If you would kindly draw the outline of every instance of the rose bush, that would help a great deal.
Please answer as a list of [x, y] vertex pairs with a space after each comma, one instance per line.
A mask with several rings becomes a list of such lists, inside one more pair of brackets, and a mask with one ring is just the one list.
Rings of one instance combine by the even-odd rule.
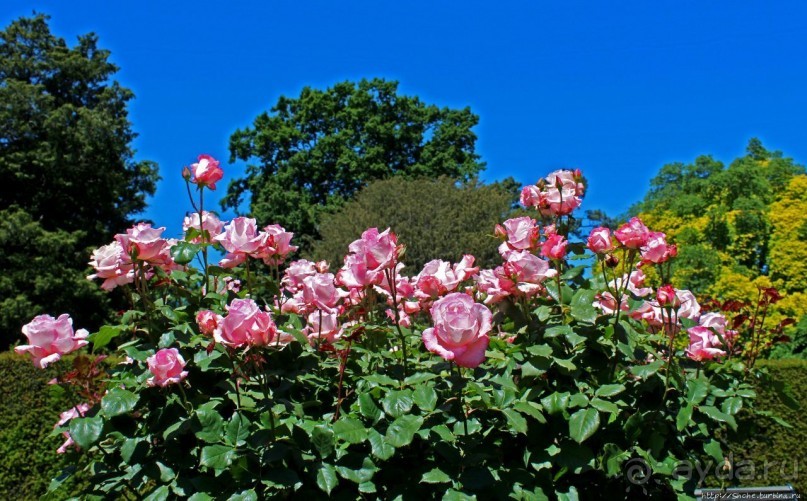
[[[350, 247], [341, 268], [300, 260], [282, 266], [294, 249], [291, 233], [271, 223], [260, 232], [254, 219], [237, 218], [224, 226], [203, 208], [204, 194], [221, 178], [216, 160], [202, 157], [185, 175], [195, 214], [186, 218], [184, 241], [163, 240], [159, 229], [139, 224], [94, 253], [92, 263], [105, 289], [124, 287], [132, 308], [88, 338], [94, 352], [112, 348], [125, 359], [101, 379], [76, 373], [55, 381], [77, 400], [55, 428], [91, 458], [92, 498], [254, 499], [329, 495], [344, 498], [467, 498], [561, 499], [622, 497], [627, 493], [670, 496], [691, 494], [696, 485], [676, 473], [676, 464], [706, 455], [723, 462], [725, 429], [737, 427], [737, 412], [753, 410], [754, 391], [746, 378], [755, 376], [720, 312], [703, 313], [694, 296], [663, 282], [676, 249], [636, 218], [614, 232], [597, 227], [585, 243], [572, 241], [566, 229], [586, 190], [580, 171], [557, 171], [522, 192], [522, 201], [553, 224], [541, 227], [531, 218], [510, 219], [491, 231], [501, 238], [502, 266], [480, 270], [469, 255], [456, 264], [433, 260], [411, 278], [404, 275], [405, 248], [390, 229], [369, 228]], [[58, 328], [38, 317], [25, 329], [34, 363], [42, 365], [87, 343], [62, 315]], [[640, 457], [650, 469], [640, 478], [626, 476], [625, 464]], [[661, 281], [652, 289], [640, 267], [655, 266]], [[227, 253], [218, 267], [207, 263], [211, 245]], [[262, 260], [270, 273], [260, 274], [250, 260]], [[202, 268], [189, 266], [198, 254]]]

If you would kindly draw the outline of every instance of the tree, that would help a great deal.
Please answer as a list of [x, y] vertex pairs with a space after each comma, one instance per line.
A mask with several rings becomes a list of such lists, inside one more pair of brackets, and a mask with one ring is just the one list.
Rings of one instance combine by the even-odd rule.
[[235, 131], [230, 140], [231, 161], [238, 159], [249, 162], [245, 177], [232, 181], [222, 205], [237, 210], [249, 193], [250, 213], [263, 224], [277, 223], [294, 232], [304, 248], [308, 248], [312, 240], [319, 236], [321, 215], [338, 207], [371, 181], [401, 175], [409, 178], [446, 176], [460, 180], [469, 180], [485, 167], [475, 152], [476, 136], [471, 130], [479, 120], [468, 108], [457, 110], [425, 104], [418, 98], [398, 94], [398, 82], [374, 79], [339, 83], [323, 91], [306, 87], [298, 98], [281, 97], [275, 106], [255, 119], [253, 127]]
[[0, 177], [4, 185], [0, 195], [0, 220], [4, 222], [0, 230], [0, 319], [0, 348], [18, 339], [20, 326], [33, 316], [58, 308], [75, 312], [74, 319], [84, 327], [99, 325], [109, 311], [104, 298], [83, 285], [91, 248], [105, 243], [129, 224], [129, 217], [145, 209], [145, 195], [153, 194], [158, 177], [156, 164], [148, 161], [135, 162], [130, 144], [136, 136], [128, 119], [127, 104], [134, 94], [111, 79], [119, 68], [108, 61], [110, 53], [98, 47], [95, 34], [81, 35], [73, 48], [50, 32], [46, 15], [15, 20], [0, 35]]
[[665, 165], [651, 183], [651, 188], [644, 200], [631, 209], [651, 227], [667, 233], [671, 240], [679, 245], [679, 256], [673, 265], [673, 280], [676, 285], [713, 298], [756, 302], [759, 287], [776, 287], [785, 297], [774, 306], [773, 314], [765, 323], [772, 326], [786, 317], [798, 319], [807, 315], [805, 288], [805, 239], [807, 224], [807, 206], [804, 195], [807, 184], [804, 167], [778, 152], [767, 151], [759, 140], [751, 139], [748, 145], [746, 155], [736, 159], [727, 167], [707, 156], [700, 157], [692, 164], [677, 163]]
[[407, 265], [404, 274], [414, 275], [420, 271], [425, 263], [433, 259], [440, 259], [456, 262], [465, 254], [474, 254], [478, 265], [488, 268], [502, 263], [497, 248], [500, 242], [493, 237], [494, 226], [508, 218], [518, 194], [509, 189], [510, 179], [500, 184], [482, 185], [475, 181], [460, 185], [449, 178], [432, 179], [422, 178], [411, 180], [398, 177], [373, 182], [359, 192], [355, 198], [336, 211], [324, 215], [322, 221], [322, 240], [316, 241], [310, 253], [310, 258], [330, 261], [332, 270], [339, 267], [350, 243], [369, 227], [390, 228], [398, 235], [398, 242], [407, 245], [403, 262]]

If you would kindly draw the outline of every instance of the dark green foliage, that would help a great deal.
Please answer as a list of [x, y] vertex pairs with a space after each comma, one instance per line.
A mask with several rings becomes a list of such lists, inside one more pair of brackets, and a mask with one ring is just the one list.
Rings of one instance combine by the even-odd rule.
[[310, 254], [314, 259], [327, 259], [334, 269], [339, 267], [350, 243], [359, 237], [364, 230], [371, 227], [377, 227], [382, 230], [389, 226], [407, 246], [404, 260], [407, 264], [404, 274], [417, 274], [425, 263], [433, 259], [441, 259], [453, 262], [460, 260], [464, 254], [474, 254], [480, 267], [491, 267], [501, 263], [493, 233], [496, 224], [506, 219], [516, 197], [512, 191], [499, 184], [484, 185], [473, 182], [461, 186], [449, 178], [409, 180], [397, 177], [372, 183], [338, 211], [323, 216], [321, 228], [322, 239], [315, 242]]
[[[770, 413], [786, 421], [792, 428], [783, 427], [772, 419], [760, 415], [752, 421], [747, 421], [748, 428], [742, 436], [731, 437], [730, 449], [736, 465], [741, 461], [754, 461], [756, 479], [743, 481], [742, 485], [779, 485], [792, 484], [802, 495], [807, 492], [807, 455], [804, 450], [807, 439], [807, 420], [804, 413], [807, 408], [807, 360], [792, 360], [770, 360], [760, 361], [759, 365], [768, 371], [770, 380], [760, 380], [757, 386], [758, 399], [756, 403], [757, 408]], [[767, 477], [763, 478], [766, 461], [768, 466]]]
[[[158, 177], [155, 163], [146, 161], [135, 162], [130, 144], [135, 137], [128, 120], [127, 104], [133, 97], [132, 92], [111, 79], [118, 68], [108, 61], [110, 53], [98, 47], [95, 34], [82, 35], [74, 47], [69, 47], [64, 40], [51, 34], [45, 15], [15, 20], [0, 35], [0, 177], [3, 181], [0, 199], [4, 223], [9, 217], [24, 225], [36, 240], [26, 241], [10, 223], [3, 226], [0, 268], [0, 296], [5, 300], [0, 307], [0, 348], [5, 348], [19, 337], [19, 327], [33, 316], [47, 311], [55, 315], [52, 305], [68, 305], [78, 323], [90, 328], [97, 326], [106, 309], [103, 302], [91, 296], [85, 287], [76, 285], [84, 277], [90, 249], [106, 243], [127, 225], [129, 216], [145, 209], [146, 194], [153, 194]], [[62, 266], [61, 277], [50, 272], [57, 266]], [[38, 265], [44, 262], [46, 271], [41, 273]], [[57, 262], [56, 244], [62, 249]]]
[[83, 272], [88, 260], [88, 250], [77, 243], [85, 233], [80, 231], [70, 232], [59, 230], [49, 231], [44, 229], [42, 223], [33, 220], [30, 214], [18, 208], [0, 211], [0, 298], [0, 332], [5, 335], [0, 341], [2, 347], [22, 339], [21, 326], [37, 314], [46, 313], [56, 316], [69, 311], [77, 328], [101, 324], [108, 319], [109, 299], [106, 294], [86, 278]]
[[[55, 452], [63, 441], [62, 435], [51, 436], [54, 425], [58, 420], [60, 412], [67, 410], [71, 404], [65, 400], [49, 396], [47, 381], [67, 366], [67, 362], [61, 362], [43, 371], [34, 367], [29, 358], [9, 353], [0, 353], [0, 399], [2, 403], [0, 407], [0, 499], [35, 499], [45, 492], [51, 480], [59, 475], [63, 468], [70, 466], [80, 456], [70, 453], [61, 456]], [[73, 478], [59, 493], [65, 497], [72, 491], [79, 492], [80, 482]]]
[[250, 162], [245, 177], [231, 182], [223, 207], [238, 208], [249, 194], [250, 213], [263, 225], [277, 223], [294, 232], [304, 249], [319, 235], [321, 214], [342, 204], [370, 181], [400, 175], [411, 177], [433, 177], [446, 176], [467, 181], [485, 167], [475, 152], [476, 135], [470, 130], [479, 120], [468, 108], [457, 110], [425, 104], [419, 98], [397, 94], [397, 82], [375, 79], [340, 83], [323, 91], [305, 87], [298, 98], [281, 97], [270, 111], [257, 117], [252, 127], [235, 131], [230, 140], [231, 161], [238, 159]]

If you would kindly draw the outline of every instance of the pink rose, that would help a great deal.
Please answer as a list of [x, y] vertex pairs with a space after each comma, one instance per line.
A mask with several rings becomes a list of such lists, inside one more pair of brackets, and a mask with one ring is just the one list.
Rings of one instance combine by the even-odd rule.
[[566, 252], [567, 240], [562, 236], [557, 234], [553, 234], [541, 245], [541, 254], [545, 257], [551, 260], [558, 261], [564, 259]]
[[685, 318], [698, 321], [700, 316], [700, 307], [693, 293], [688, 290], [677, 290], [676, 294], [680, 302], [680, 306], [677, 313], [678, 318]]
[[169, 245], [167, 240], [161, 237], [166, 227], [154, 228], [148, 223], [141, 222], [127, 230], [126, 234], [119, 234], [115, 237], [127, 253], [134, 253], [137, 260], [149, 262], [164, 261], [164, 253]]
[[[592, 305], [593, 306], [600, 309], [605, 315], [611, 315], [616, 312], [617, 306], [616, 298], [609, 292], [605, 291], [600, 293], [595, 296], [595, 300]], [[623, 298], [619, 307], [621, 311], [629, 311], [629, 305], [626, 297]]]
[[280, 225], [275, 224], [266, 226], [263, 231], [258, 236], [259, 242], [259, 246], [252, 256], [259, 259], [263, 259], [266, 264], [273, 265], [281, 265], [287, 256], [298, 249], [298, 247], [290, 245], [293, 233], [285, 231]]
[[224, 227], [224, 232], [217, 235], [214, 240], [220, 243], [228, 253], [219, 265], [230, 268], [244, 262], [248, 254], [255, 252], [260, 246], [256, 222], [254, 218], [237, 217]]
[[499, 267], [495, 270], [488, 269], [480, 271], [476, 278], [477, 287], [479, 291], [485, 294], [484, 304], [493, 304], [499, 302], [512, 294], [514, 290], [514, 286], [513, 282], [502, 277], [504, 273], [502, 267]]
[[477, 366], [485, 359], [485, 351], [489, 343], [488, 333], [492, 328], [492, 314], [486, 306], [476, 303], [469, 295], [462, 293], [452, 293], [435, 302], [430, 311], [435, 327], [424, 330], [422, 337], [425, 345], [428, 350], [441, 356], [446, 360], [453, 361], [459, 366], [472, 368]]
[[191, 165], [193, 177], [192, 182], [201, 186], [205, 186], [212, 190], [216, 189], [215, 183], [223, 178], [223, 171], [220, 167], [220, 162], [209, 155], [203, 154], [198, 156], [198, 162]]
[[520, 202], [523, 206], [527, 208], [532, 207], [538, 207], [540, 200], [540, 191], [536, 185], [526, 185], [522, 190], [520, 196]]
[[675, 289], [670, 284], [658, 287], [657, 294], [657, 299], [658, 303], [661, 308], [668, 308], [677, 309], [681, 305], [681, 301], [677, 295]]
[[591, 231], [587, 240], [587, 247], [596, 254], [606, 254], [614, 250], [614, 245], [612, 241], [610, 228], [605, 227], [597, 227]]
[[270, 344], [277, 331], [276, 326], [269, 312], [261, 310], [252, 299], [235, 299], [228, 307], [228, 313], [219, 323], [218, 327], [214, 333], [214, 340], [230, 347], [239, 347], [245, 345], [256, 345], [260, 346]]
[[221, 316], [210, 310], [199, 310], [196, 316], [196, 321], [200, 331], [203, 334], [212, 336], [217, 328], [222, 318]]
[[294, 293], [301, 289], [303, 285], [303, 278], [314, 275], [318, 272], [316, 264], [310, 261], [303, 259], [295, 261], [291, 262], [285, 270], [281, 283], [286, 291]]
[[[214, 213], [206, 211], [202, 211], [202, 222], [200, 226], [199, 212], [192, 213], [185, 217], [183, 223], [183, 231], [187, 233], [190, 229], [194, 229], [200, 232], [205, 231], [208, 233], [208, 238], [204, 241], [211, 242], [213, 238], [220, 234], [223, 228], [224, 224]], [[198, 244], [203, 242], [202, 236], [198, 235], [191, 241]]]
[[511, 280], [515, 287], [514, 293], [530, 297], [537, 294], [543, 290], [542, 283], [548, 278], [554, 277], [557, 273], [556, 269], [552, 269], [547, 261], [541, 259], [527, 251], [521, 251], [512, 253], [505, 264], [501, 267], [496, 269], [500, 282], [504, 288], [508, 288], [507, 280]]
[[615, 231], [614, 235], [621, 244], [630, 249], [638, 249], [646, 244], [650, 236], [650, 232], [640, 219], [635, 217]]
[[355, 254], [348, 254], [344, 259], [344, 266], [336, 273], [336, 284], [352, 289], [359, 289], [374, 285], [380, 284], [383, 277], [382, 273], [368, 269], [368, 267], [363, 255]]
[[157, 386], [164, 387], [170, 384], [175, 384], [180, 382], [187, 377], [188, 372], [183, 370], [186, 364], [184, 359], [176, 348], [163, 348], [150, 357], [146, 359], [149, 370], [153, 376], [147, 380], [148, 386]]
[[328, 312], [336, 312], [336, 307], [340, 300], [348, 294], [344, 291], [336, 288], [334, 281], [334, 275], [330, 273], [319, 273], [304, 278], [302, 291], [303, 301], [312, 309], [319, 309]]
[[631, 293], [638, 297], [642, 297], [646, 296], [652, 292], [652, 288], [643, 286], [646, 276], [642, 270], [635, 270], [631, 272], [627, 288]]
[[134, 268], [129, 255], [118, 240], [114, 240], [111, 244], [103, 246], [93, 251], [89, 264], [96, 270], [96, 274], [92, 274], [86, 277], [91, 280], [97, 278], [105, 279], [100, 288], [109, 291], [120, 285], [131, 283], [134, 281]]
[[510, 218], [502, 224], [505, 231], [508, 245], [512, 250], [535, 250], [538, 246], [539, 230], [534, 219], [528, 217]]
[[719, 356], [725, 356], [726, 352], [718, 348], [720, 341], [718, 337], [708, 328], [700, 326], [696, 326], [687, 330], [690, 336], [690, 345], [686, 352], [689, 358], [696, 361], [709, 360]]
[[635, 310], [629, 313], [630, 317], [636, 320], [643, 320], [647, 322], [650, 327], [661, 327], [664, 323], [662, 315], [662, 309], [649, 301], [645, 301]]
[[478, 267], [473, 266], [475, 258], [471, 255], [465, 255], [461, 261], [453, 266], [448, 262], [441, 260], [433, 260], [425, 264], [423, 270], [411, 280], [415, 283], [414, 297], [425, 301], [433, 299], [456, 290], [461, 282], [470, 278], [478, 272]]
[[361, 239], [355, 241], [349, 245], [349, 251], [353, 253], [361, 256], [369, 271], [377, 272], [394, 266], [397, 258], [397, 238], [395, 234], [391, 232], [388, 227], [384, 232], [379, 233], [377, 228], [371, 228], [362, 233]]
[[313, 311], [307, 316], [307, 325], [305, 331], [310, 342], [315, 345], [321, 343], [325, 343], [332, 344], [340, 338], [342, 333], [342, 328], [339, 324], [336, 312]]
[[584, 192], [584, 186], [581, 181], [582, 177], [579, 170], [572, 171], [568, 170], [559, 170], [551, 173], [543, 180], [538, 185], [541, 190], [538, 208], [540, 212], [546, 216], [559, 216], [568, 215], [581, 205]]
[[84, 328], [74, 332], [71, 318], [66, 314], [62, 314], [56, 319], [49, 315], [40, 315], [36, 317], [29, 323], [22, 327], [22, 332], [27, 338], [29, 344], [17, 346], [15, 350], [18, 354], [29, 353], [32, 357], [34, 365], [39, 368], [44, 368], [51, 363], [58, 361], [64, 355], [74, 351], [88, 344], [87, 337], [89, 333]]
[[665, 262], [672, 256], [671, 252], [674, 252], [674, 246], [669, 246], [666, 241], [666, 235], [661, 232], [650, 232], [646, 242], [641, 248], [641, 254], [643, 263], [648, 263], [659, 264]]

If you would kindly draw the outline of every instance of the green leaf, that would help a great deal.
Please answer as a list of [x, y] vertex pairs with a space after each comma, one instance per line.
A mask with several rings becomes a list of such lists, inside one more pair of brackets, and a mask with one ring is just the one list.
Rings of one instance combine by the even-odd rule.
[[599, 412], [595, 409], [591, 408], [587, 408], [578, 411], [571, 415], [569, 422], [569, 430], [571, 438], [580, 444], [595, 433], [600, 424]]
[[429, 412], [434, 410], [436, 406], [438, 398], [436, 393], [432, 386], [422, 385], [414, 390], [413, 397], [414, 403], [423, 410]]
[[234, 451], [230, 446], [216, 445], [212, 445], [203, 447], [200, 457], [200, 465], [217, 470], [222, 470], [228, 468], [234, 459]]
[[157, 488], [144, 498], [144, 501], [164, 501], [170, 498], [170, 488], [166, 485], [162, 485]]
[[423, 418], [419, 416], [409, 415], [405, 415], [398, 418], [390, 424], [385, 434], [387, 443], [397, 448], [406, 446], [412, 442], [415, 434], [423, 423]]
[[518, 433], [527, 434], [528, 427], [526, 419], [523, 416], [513, 409], [504, 409], [502, 412], [506, 417], [511, 429], [512, 430]]
[[188, 242], [180, 241], [171, 248], [171, 255], [174, 261], [175, 262], [180, 265], [185, 265], [191, 262], [195, 256], [201, 249], [200, 245]]
[[521, 401], [514, 404], [513, 408], [523, 414], [529, 415], [535, 419], [542, 424], [546, 423], [546, 419], [541, 411], [540, 407], [537, 403], [524, 401]]
[[343, 417], [333, 425], [333, 432], [336, 437], [349, 443], [357, 444], [365, 441], [368, 437], [367, 431], [359, 420], [347, 417]]
[[546, 344], [537, 344], [539, 345], [534, 345], [527, 348], [527, 352], [533, 355], [544, 358], [551, 358], [553, 351], [552, 347]]
[[198, 408], [195, 415], [200, 424], [201, 429], [195, 433], [196, 437], [205, 442], [210, 443], [215, 443], [220, 442], [223, 438], [223, 433], [224, 421], [218, 411], [211, 407], [202, 406]]
[[589, 399], [585, 394], [581, 393], [576, 393], [570, 397], [569, 402], [569, 407], [581, 407], [581, 408], [589, 406]]
[[108, 417], [112, 417], [131, 412], [136, 407], [139, 397], [138, 395], [130, 391], [120, 388], [113, 388], [102, 398], [101, 407], [104, 414]]
[[676, 427], [678, 431], [683, 431], [689, 424], [691, 420], [694, 407], [688, 404], [682, 407], [679, 411], [677, 415], [676, 422]]
[[551, 415], [564, 411], [568, 407], [570, 395], [569, 392], [560, 393], [556, 392], [542, 399], [541, 403], [544, 409]]
[[329, 456], [334, 450], [334, 434], [332, 430], [327, 427], [321, 425], [314, 428], [311, 434], [312, 438], [311, 439], [312, 443], [319, 453], [322, 458]]
[[721, 408], [723, 412], [729, 415], [734, 415], [738, 413], [741, 409], [743, 405], [742, 399], [737, 397], [731, 397], [722, 402]]
[[121, 456], [125, 463], [131, 464], [133, 459], [136, 459], [144, 454], [148, 447], [146, 439], [141, 438], [129, 438], [124, 441], [120, 448]]
[[701, 406], [697, 408], [698, 410], [712, 419], [720, 422], [724, 422], [728, 424], [731, 428], [735, 430], [737, 429], [737, 425], [734, 417], [724, 413], [716, 408], [712, 406]]
[[395, 453], [395, 448], [386, 442], [383, 436], [379, 432], [372, 428], [368, 429], [368, 437], [371, 447], [372, 454], [379, 459], [384, 460], [389, 459]]
[[241, 446], [245, 444], [246, 440], [249, 436], [249, 431], [250, 421], [242, 414], [235, 412], [232, 416], [227, 425], [226, 430], [226, 441], [233, 446]]
[[101, 437], [104, 425], [104, 421], [101, 415], [89, 418], [75, 418], [70, 421], [69, 426], [69, 432], [76, 444], [83, 449], [87, 449]]
[[693, 405], [699, 405], [706, 397], [709, 393], [709, 383], [705, 380], [699, 379], [695, 379], [687, 382], [687, 401]]
[[544, 335], [545, 338], [552, 338], [560, 336], [566, 336], [575, 333], [569, 325], [558, 325], [549, 328], [545, 330]]
[[641, 379], [646, 379], [655, 374], [661, 369], [663, 365], [663, 361], [659, 360], [655, 361], [645, 365], [632, 366], [630, 370], [632, 374]]
[[555, 492], [559, 501], [579, 501], [578, 493], [575, 487], [571, 486], [568, 493]]
[[604, 400], [599, 398], [594, 398], [590, 401], [590, 405], [598, 410], [612, 414], [619, 414], [619, 407], [615, 404], [609, 401]]
[[371, 394], [369, 393], [361, 393], [358, 398], [360, 414], [374, 422], [378, 420], [382, 416], [381, 410], [375, 403]]
[[611, 397], [617, 395], [621, 393], [626, 389], [624, 385], [620, 384], [607, 384], [599, 387], [595, 392], [595, 396], [600, 397]]
[[569, 371], [573, 371], [577, 369], [577, 366], [569, 359], [562, 359], [557, 357], [553, 359], [554, 363], [559, 366]]
[[371, 480], [374, 474], [378, 469], [369, 457], [365, 457], [360, 468], [358, 469], [349, 468], [345, 466], [336, 466], [337, 471], [341, 477], [357, 484], [362, 484]]
[[419, 483], [431, 483], [429, 484], [446, 483], [451, 482], [451, 479], [448, 475], [438, 468], [435, 468], [425, 473], [424, 473]]
[[442, 501], [474, 501], [477, 499], [476, 496], [470, 496], [462, 492], [452, 489], [448, 489], [442, 497]]
[[711, 440], [704, 445], [704, 451], [708, 454], [718, 462], [718, 464], [722, 463], [724, 460], [722, 449], [719, 442], [715, 440]]
[[427, 381], [434, 379], [438, 377], [436, 374], [430, 373], [425, 373], [421, 372], [409, 376], [404, 379], [404, 385], [409, 386], [415, 386]]
[[93, 344], [93, 354], [98, 349], [104, 347], [123, 332], [123, 328], [119, 326], [104, 325], [99, 330], [88, 338]]
[[407, 389], [398, 391], [394, 390], [389, 391], [385, 397], [381, 401], [384, 411], [389, 415], [394, 418], [402, 416], [410, 411], [414, 402], [412, 395], [412, 391]]
[[316, 482], [318, 487], [327, 494], [330, 494], [333, 489], [338, 485], [338, 479], [335, 468], [331, 464], [322, 463], [317, 471]]
[[377, 491], [376, 487], [374, 483], [370, 481], [366, 482], [364, 482], [360, 484], [359, 484], [358, 488], [359, 492], [369, 494], [376, 493]]
[[256, 492], [253, 488], [239, 493], [234, 494], [227, 499], [227, 501], [258, 501], [258, 497]]

